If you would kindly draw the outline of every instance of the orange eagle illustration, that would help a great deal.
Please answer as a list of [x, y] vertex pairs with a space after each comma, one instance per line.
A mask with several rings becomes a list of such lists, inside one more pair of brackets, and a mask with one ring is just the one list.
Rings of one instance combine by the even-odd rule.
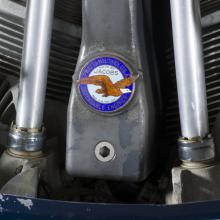
[[131, 93], [132, 91], [124, 87], [128, 87], [139, 77], [137, 76], [132, 76], [128, 78], [125, 78], [115, 83], [112, 82], [109, 76], [103, 75], [94, 75], [96, 76], [92, 76], [78, 80], [78, 83], [81, 84], [89, 84], [99, 86], [101, 86], [101, 88], [96, 90], [97, 95], [98, 94], [102, 94], [103, 97], [113, 96], [117, 97], [120, 96], [125, 93]]

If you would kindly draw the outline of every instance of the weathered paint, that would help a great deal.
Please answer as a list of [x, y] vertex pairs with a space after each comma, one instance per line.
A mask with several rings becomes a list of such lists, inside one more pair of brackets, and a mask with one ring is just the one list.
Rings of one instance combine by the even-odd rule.
[[29, 200], [29, 198], [25, 198], [10, 196], [3, 195], [3, 200], [0, 201], [0, 219], [29, 219], [40, 219], [38, 220], [55, 219], [59, 220], [66, 219], [80, 220], [83, 219], [91, 219], [98, 220], [103, 219], [108, 220], [113, 219], [128, 220], [161, 219], [165, 219], [169, 220], [176, 219], [180, 220], [191, 219], [195, 220], [197, 219], [201, 220], [206, 219], [220, 219], [220, 201], [214, 201], [201, 203], [197, 203], [178, 205], [166, 206], [168, 205], [158, 205], [136, 204], [103, 204], [81, 203], [73, 202], [55, 201], [39, 199], [30, 199], [33, 204], [31, 210], [19, 202], [18, 198], [19, 199]]

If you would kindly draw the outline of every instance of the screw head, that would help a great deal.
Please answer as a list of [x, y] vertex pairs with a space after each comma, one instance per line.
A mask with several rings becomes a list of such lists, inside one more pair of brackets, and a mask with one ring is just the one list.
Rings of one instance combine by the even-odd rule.
[[108, 162], [114, 159], [116, 155], [115, 156], [115, 151], [114, 147], [111, 143], [104, 141], [99, 143], [98, 143], [95, 148], [95, 155], [98, 160], [102, 162]]

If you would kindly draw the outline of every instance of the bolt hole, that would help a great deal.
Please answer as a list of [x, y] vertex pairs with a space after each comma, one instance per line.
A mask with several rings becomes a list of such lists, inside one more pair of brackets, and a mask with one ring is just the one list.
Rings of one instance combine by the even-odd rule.
[[110, 153], [110, 149], [106, 146], [102, 146], [104, 147], [100, 148], [99, 154], [104, 158], [108, 157]]

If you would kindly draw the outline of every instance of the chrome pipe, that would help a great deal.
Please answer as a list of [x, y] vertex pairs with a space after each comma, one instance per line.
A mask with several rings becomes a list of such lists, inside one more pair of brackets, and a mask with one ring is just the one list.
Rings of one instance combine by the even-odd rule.
[[52, 27], [54, 11], [54, 0], [29, 0], [27, 6], [27, 12], [25, 28], [23, 49], [21, 69], [20, 78], [19, 93], [17, 110], [16, 121], [16, 126], [24, 128], [38, 129], [42, 127], [44, 106], [46, 90], [48, 68], [49, 58]]
[[173, 38], [175, 58], [179, 104], [180, 118], [181, 122], [182, 136], [187, 138], [200, 137], [205, 137], [208, 133], [208, 121], [205, 80], [205, 75], [203, 57], [203, 53], [201, 37], [201, 26], [200, 9], [199, 0], [171, 0], [171, 9], [173, 33]]
[[53, 19], [54, 11], [54, 6], [55, 0], [28, 0], [27, 9], [24, 38], [21, 69], [20, 76], [19, 93], [18, 98], [16, 118], [15, 124], [12, 124], [8, 138], [8, 148], [14, 152], [18, 151], [31, 152], [40, 151], [44, 144], [44, 140], [43, 115], [46, 90], [48, 68]]
[[214, 146], [212, 138], [208, 137], [209, 133], [208, 115], [205, 78], [205, 74], [203, 56], [202, 40], [200, 6], [199, 0], [170, 0], [171, 6], [171, 12], [173, 36], [174, 49], [176, 72], [179, 107], [181, 126], [182, 137], [180, 140], [180, 146], [179, 150], [180, 154], [180, 159], [188, 161], [197, 161], [208, 160], [214, 157]]

